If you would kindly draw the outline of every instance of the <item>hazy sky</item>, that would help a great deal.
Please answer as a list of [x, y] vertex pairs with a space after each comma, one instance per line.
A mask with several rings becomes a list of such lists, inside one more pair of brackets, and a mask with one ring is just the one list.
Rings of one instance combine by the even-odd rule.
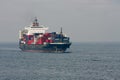
[[63, 32], [67, 34], [67, 35], [71, 37], [71, 41], [74, 42], [120, 42], [120, 0], [0, 0], [0, 42], [17, 42], [18, 40], [18, 35], [19, 30], [24, 28], [24, 26], [29, 25], [35, 17], [38, 17], [40, 24], [44, 25], [50, 28], [49, 32], [50, 31], [60, 31], [60, 27], [63, 27]]

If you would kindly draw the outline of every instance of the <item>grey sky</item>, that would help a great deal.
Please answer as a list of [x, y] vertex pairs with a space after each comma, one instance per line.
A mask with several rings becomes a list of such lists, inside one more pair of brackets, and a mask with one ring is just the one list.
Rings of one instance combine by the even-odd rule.
[[18, 32], [19, 30], [24, 28], [24, 26], [29, 25], [34, 17], [38, 17], [40, 23], [50, 28], [49, 32], [50, 31], [59, 31], [61, 26], [62, 28], [63, 26], [63, 31], [69, 36], [71, 37], [71, 41], [74, 42], [117, 42], [115, 41], [120, 42], [120, 36], [119, 38], [120, 30], [120, 1], [118, 0], [0, 0], [0, 42], [17, 42], [18, 40]]

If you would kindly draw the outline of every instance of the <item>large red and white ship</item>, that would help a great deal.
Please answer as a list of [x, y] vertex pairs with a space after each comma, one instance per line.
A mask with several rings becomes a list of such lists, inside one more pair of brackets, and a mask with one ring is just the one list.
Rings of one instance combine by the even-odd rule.
[[49, 27], [45, 27], [41, 25], [40, 26], [38, 22], [36, 21], [38, 21], [35, 17], [35, 19], [32, 24], [32, 25], [26, 27], [22, 30], [19, 31], [19, 48], [24, 51], [33, 51], [48, 52], [65, 52], [67, 48], [69, 48], [71, 44], [70, 39], [70, 38], [65, 35], [67, 34], [63, 34], [62, 29], [62, 27], [60, 33], [54, 32], [47, 32], [48, 28]]

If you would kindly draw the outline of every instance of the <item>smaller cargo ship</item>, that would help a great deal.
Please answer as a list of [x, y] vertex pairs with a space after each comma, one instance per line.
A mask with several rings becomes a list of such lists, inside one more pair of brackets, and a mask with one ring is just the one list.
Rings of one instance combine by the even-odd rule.
[[62, 29], [61, 27], [60, 33], [54, 32], [47, 32], [48, 28], [49, 27], [45, 27], [42, 25], [39, 26], [39, 24], [37, 18], [35, 18], [35, 19], [31, 25], [26, 27], [22, 30], [19, 31], [19, 48], [23, 51], [32, 51], [47, 52], [65, 52], [67, 48], [70, 48], [71, 42], [70, 43], [70, 38], [65, 34], [63, 34]]

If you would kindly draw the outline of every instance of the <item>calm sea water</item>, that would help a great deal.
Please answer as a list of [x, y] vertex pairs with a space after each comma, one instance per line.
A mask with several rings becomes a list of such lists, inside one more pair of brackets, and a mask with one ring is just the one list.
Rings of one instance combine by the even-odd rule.
[[24, 52], [20, 51], [17, 44], [0, 44], [0, 80], [120, 80], [120, 43], [73, 43], [71, 47], [71, 49], [67, 50], [71, 52], [72, 53], [38, 53]]

